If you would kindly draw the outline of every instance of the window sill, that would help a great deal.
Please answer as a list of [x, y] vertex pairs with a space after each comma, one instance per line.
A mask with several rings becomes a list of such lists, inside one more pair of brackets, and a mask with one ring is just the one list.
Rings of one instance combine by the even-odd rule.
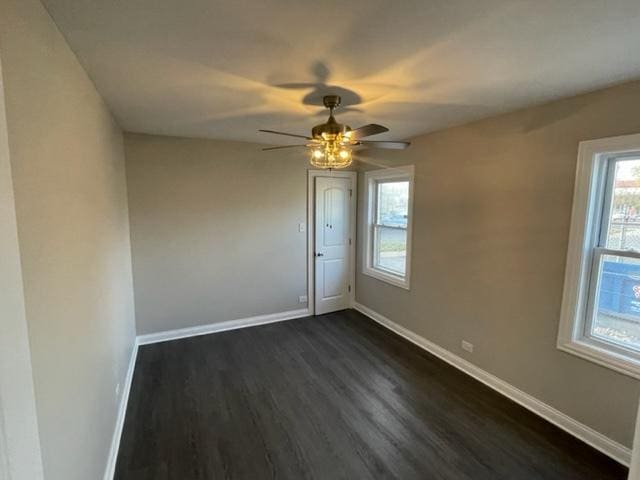
[[376, 269], [365, 267], [363, 271], [363, 274], [377, 279], [398, 287], [408, 290], [410, 290], [409, 280], [405, 278], [402, 278], [392, 274]]
[[575, 340], [564, 342], [559, 342], [557, 346], [560, 350], [590, 361], [634, 378], [640, 379], [640, 359], [638, 359], [615, 352], [599, 346], [585, 339], [583, 340]]

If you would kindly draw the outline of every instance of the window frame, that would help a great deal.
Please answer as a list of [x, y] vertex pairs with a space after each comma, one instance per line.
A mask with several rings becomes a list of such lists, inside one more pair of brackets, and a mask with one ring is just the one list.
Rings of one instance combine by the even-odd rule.
[[599, 262], [606, 254], [640, 259], [640, 252], [632, 250], [620, 250], [606, 247], [606, 232], [603, 227], [610, 217], [613, 182], [613, 170], [616, 162], [634, 154], [640, 154], [640, 134], [579, 142], [578, 156], [564, 286], [557, 345], [559, 349], [633, 377], [640, 378], [640, 353], [589, 335], [598, 299]]
[[[384, 169], [372, 170], [365, 172], [365, 205], [366, 209], [365, 226], [365, 246], [363, 260], [363, 273], [369, 276], [401, 288], [410, 290], [412, 229], [413, 221], [414, 166], [404, 166]], [[408, 180], [409, 186], [407, 213], [406, 242], [406, 256], [405, 275], [402, 276], [376, 266], [374, 261], [375, 249], [375, 239], [380, 228], [394, 228], [405, 229], [401, 227], [392, 227], [379, 224], [377, 220], [378, 185], [382, 183], [388, 183]]]

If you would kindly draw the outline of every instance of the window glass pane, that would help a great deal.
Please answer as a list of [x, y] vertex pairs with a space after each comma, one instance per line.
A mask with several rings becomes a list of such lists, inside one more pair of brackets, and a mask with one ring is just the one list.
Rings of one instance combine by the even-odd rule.
[[614, 249], [626, 249], [640, 250], [640, 159], [627, 159], [616, 161], [615, 174], [613, 181], [611, 208], [607, 230], [606, 247]]
[[376, 227], [375, 238], [375, 257], [376, 261], [374, 267], [381, 268], [401, 276], [404, 276], [406, 272], [406, 247], [407, 233], [405, 229], [397, 228], [389, 228], [380, 226]]
[[408, 180], [407, 181], [387, 182], [378, 183], [377, 214], [377, 223], [385, 225], [394, 226], [407, 227], [409, 184]]
[[591, 327], [591, 335], [601, 340], [617, 344], [631, 349], [640, 351], [640, 260], [632, 258], [613, 255], [602, 255], [600, 263], [596, 312]]

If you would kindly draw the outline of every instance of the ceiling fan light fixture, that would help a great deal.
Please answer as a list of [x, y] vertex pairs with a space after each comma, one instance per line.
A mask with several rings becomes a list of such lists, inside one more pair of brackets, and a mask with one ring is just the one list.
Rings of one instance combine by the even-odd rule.
[[384, 141], [374, 141], [362, 140], [363, 138], [390, 131], [386, 127], [376, 124], [370, 124], [359, 127], [354, 130], [348, 125], [339, 123], [335, 120], [334, 111], [341, 103], [340, 97], [336, 95], [326, 95], [323, 100], [324, 105], [330, 110], [327, 122], [312, 127], [311, 136], [300, 135], [271, 130], [259, 130], [263, 132], [305, 139], [309, 143], [296, 145], [288, 145], [262, 148], [265, 150], [275, 150], [304, 147], [311, 148], [310, 155], [310, 163], [315, 167], [323, 169], [336, 169], [345, 168], [351, 165], [353, 160], [352, 153], [352, 147], [365, 146], [371, 148], [404, 149], [409, 146], [410, 142]]
[[350, 149], [343, 147], [339, 147], [334, 143], [326, 143], [323, 148], [317, 148], [312, 150], [310, 162], [314, 167], [322, 169], [338, 169], [345, 168], [351, 165], [352, 161], [352, 154]]

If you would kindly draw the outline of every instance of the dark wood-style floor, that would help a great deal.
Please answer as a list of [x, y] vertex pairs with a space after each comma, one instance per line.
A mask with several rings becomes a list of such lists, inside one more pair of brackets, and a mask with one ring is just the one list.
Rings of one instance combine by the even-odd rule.
[[509, 479], [626, 479], [626, 469], [521, 407], [385, 329], [353, 310], [331, 314], [140, 347], [117, 465], [116, 480], [277, 479]]

